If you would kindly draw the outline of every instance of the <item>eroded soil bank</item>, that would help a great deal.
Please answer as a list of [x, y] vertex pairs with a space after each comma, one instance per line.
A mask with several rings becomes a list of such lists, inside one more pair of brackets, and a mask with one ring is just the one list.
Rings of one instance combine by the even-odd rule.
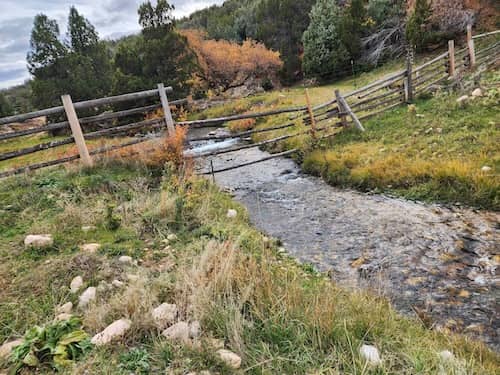
[[[380, 195], [369, 195], [353, 191], [341, 190], [326, 184], [323, 180], [301, 173], [300, 169], [292, 160], [281, 158], [218, 174], [214, 177], [219, 186], [232, 192], [237, 200], [245, 205], [255, 226], [271, 236], [281, 239], [288, 253], [300, 261], [310, 263], [321, 271], [329, 272], [332, 279], [347, 287], [369, 288], [390, 298], [398, 309], [404, 313], [419, 316], [427, 326], [446, 328], [484, 341], [496, 350], [500, 350], [500, 313], [498, 308], [500, 299], [500, 247], [499, 214], [491, 212], [478, 212], [468, 209], [451, 209], [435, 205], [428, 205]], [[268, 154], [256, 148], [212, 157], [215, 169], [261, 158]]]

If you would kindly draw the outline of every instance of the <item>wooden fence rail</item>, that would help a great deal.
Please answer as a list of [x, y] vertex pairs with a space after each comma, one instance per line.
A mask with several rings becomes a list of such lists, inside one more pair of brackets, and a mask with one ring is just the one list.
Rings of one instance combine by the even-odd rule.
[[[48, 124], [38, 128], [26, 129], [0, 134], [0, 141], [71, 127], [72, 135], [68, 137], [6, 152], [0, 155], [0, 161], [7, 160], [61, 146], [76, 143], [79, 153], [71, 156], [1, 172], [0, 177], [3, 177], [79, 159], [86, 165], [92, 165], [92, 156], [147, 141], [143, 138], [117, 145], [105, 147], [89, 152], [85, 141], [102, 137], [123, 134], [142, 129], [157, 130], [166, 128], [171, 135], [175, 126], [186, 126], [193, 128], [220, 126], [225, 123], [242, 119], [259, 118], [289, 113], [295, 113], [289, 120], [299, 120], [311, 129], [307, 131], [279, 136], [253, 144], [206, 153], [200, 156], [210, 156], [278, 142], [304, 134], [310, 134], [316, 139], [316, 133], [353, 124], [359, 131], [365, 131], [361, 121], [394, 108], [405, 102], [411, 102], [415, 96], [425, 92], [443, 80], [452, 78], [468, 69], [473, 69], [479, 66], [488, 67], [499, 62], [500, 41], [490, 38], [499, 35], [500, 30], [473, 36], [470, 25], [467, 29], [467, 46], [456, 51], [454, 42], [450, 41], [447, 51], [414, 68], [412, 58], [408, 59], [406, 69], [396, 72], [369, 84], [343, 95], [337, 91], [328, 102], [313, 106], [309, 102], [304, 106], [277, 109], [254, 113], [239, 114], [207, 119], [174, 122], [169, 106], [185, 104], [188, 100], [184, 99], [169, 102], [167, 94], [172, 93], [172, 88], [159, 84], [156, 89], [72, 103], [69, 97], [63, 97], [63, 105], [38, 111], [0, 118], [0, 125], [24, 121], [38, 117], [66, 113], [67, 120]], [[160, 103], [112, 112], [106, 112], [93, 116], [78, 118], [77, 110], [104, 106], [122, 102], [128, 102], [156, 96]], [[115, 125], [96, 131], [85, 132], [81, 125], [94, 124], [149, 113], [158, 109], [163, 109], [164, 118]], [[296, 126], [297, 122], [293, 121], [287, 124], [229, 134], [207, 136], [191, 138], [190, 141], [217, 141], [232, 138], [243, 138], [254, 134], [281, 130]], [[339, 122], [330, 123], [325, 127], [316, 128], [316, 124], [338, 117]], [[259, 162], [282, 156], [289, 155], [297, 150], [290, 151], [254, 162]], [[238, 168], [238, 165], [214, 171], [214, 173]], [[336, 134], [322, 135], [319, 139], [325, 139]], [[251, 161], [240, 166], [255, 164]]]

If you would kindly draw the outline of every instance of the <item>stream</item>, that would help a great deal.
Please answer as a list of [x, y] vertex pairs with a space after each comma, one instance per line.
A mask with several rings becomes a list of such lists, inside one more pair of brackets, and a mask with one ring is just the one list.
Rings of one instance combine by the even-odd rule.
[[[388, 297], [399, 311], [407, 315], [419, 317], [427, 327], [461, 333], [484, 342], [496, 351], [500, 351], [500, 229], [500, 214], [463, 208], [448, 208], [435, 204], [425, 204], [377, 194], [368, 194], [336, 188], [327, 184], [321, 179], [303, 173], [292, 159], [278, 158], [272, 160], [217, 174], [214, 179], [220, 187], [231, 192], [236, 200], [245, 206], [254, 225], [268, 235], [281, 240], [288, 254], [301, 262], [312, 264], [317, 270], [328, 273], [335, 282], [346, 288], [364, 288]], [[255, 148], [212, 157], [204, 161], [204, 169], [211, 158], [215, 169], [262, 158], [270, 154]], [[193, 153], [215, 149], [220, 144], [192, 144]], [[198, 129], [205, 135], [214, 129]]]

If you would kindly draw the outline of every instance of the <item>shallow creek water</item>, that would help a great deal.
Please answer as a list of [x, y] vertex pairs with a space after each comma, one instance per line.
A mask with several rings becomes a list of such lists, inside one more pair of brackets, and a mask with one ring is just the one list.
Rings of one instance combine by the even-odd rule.
[[[232, 192], [235, 198], [246, 207], [254, 225], [265, 233], [282, 241], [289, 255], [305, 263], [311, 263], [318, 271], [328, 272], [334, 281], [347, 288], [367, 288], [388, 297], [400, 312], [421, 318], [426, 325], [436, 328], [444, 328], [482, 340], [496, 350], [500, 350], [500, 239], [500, 214], [424, 204], [381, 195], [372, 195], [332, 187], [319, 178], [303, 174], [298, 166], [290, 159], [280, 158], [217, 174], [214, 179], [219, 186]], [[262, 158], [270, 154], [257, 149], [247, 149], [211, 158], [216, 169]]]

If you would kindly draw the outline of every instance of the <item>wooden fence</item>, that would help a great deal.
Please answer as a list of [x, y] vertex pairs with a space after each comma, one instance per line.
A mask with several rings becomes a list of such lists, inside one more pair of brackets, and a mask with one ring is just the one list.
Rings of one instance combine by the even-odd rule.
[[[149, 138], [132, 139], [120, 144], [102, 147], [89, 151], [85, 140], [119, 135], [142, 129], [157, 130], [166, 129], [171, 134], [176, 126], [186, 126], [194, 128], [220, 126], [227, 122], [250, 118], [258, 118], [286, 113], [295, 113], [290, 119], [289, 123], [269, 128], [239, 132], [235, 134], [208, 136], [192, 138], [191, 141], [213, 140], [217, 141], [230, 138], [243, 138], [253, 134], [295, 127], [300, 121], [309, 126], [308, 130], [270, 139], [257, 143], [242, 145], [199, 155], [195, 157], [211, 156], [278, 142], [309, 133], [316, 140], [332, 137], [345, 127], [353, 125], [361, 131], [365, 131], [361, 121], [405, 103], [410, 103], [415, 96], [422, 94], [441, 81], [455, 77], [479, 66], [488, 67], [498, 63], [498, 53], [500, 49], [499, 31], [473, 36], [471, 27], [467, 28], [467, 47], [457, 51], [453, 41], [449, 41], [448, 50], [420, 66], [414, 67], [410, 56], [405, 70], [397, 72], [344, 95], [337, 91], [332, 99], [325, 103], [312, 107], [306, 93], [306, 105], [299, 107], [277, 109], [258, 113], [234, 115], [210, 119], [174, 122], [170, 109], [170, 105], [180, 105], [186, 103], [186, 99], [169, 102], [166, 94], [172, 93], [172, 88], [159, 84], [157, 89], [73, 103], [69, 95], [62, 96], [63, 105], [29, 113], [0, 118], [0, 126], [44, 116], [66, 115], [66, 120], [49, 124], [39, 127], [0, 134], [0, 141], [5, 142], [11, 139], [44, 132], [67, 128], [71, 129], [71, 136], [0, 154], [0, 161], [12, 159], [49, 149], [75, 143], [78, 150], [78, 154], [0, 172], [0, 178], [67, 162], [79, 159], [85, 165], [93, 165], [92, 156], [148, 141]], [[78, 118], [77, 111], [88, 109], [93, 110], [115, 104], [153, 98], [159, 98], [160, 103], [111, 112], [105, 112], [98, 115]], [[165, 117], [123, 124], [95, 131], [86, 131], [90, 125], [105, 121], [122, 119], [132, 116], [146, 114], [161, 108]], [[290, 150], [286, 152], [245, 164], [252, 164], [272, 158], [290, 154], [298, 150]], [[208, 172], [213, 173], [237, 168], [238, 165]], [[319, 126], [323, 122], [337, 117], [337, 122], [329, 122], [327, 126]]]

